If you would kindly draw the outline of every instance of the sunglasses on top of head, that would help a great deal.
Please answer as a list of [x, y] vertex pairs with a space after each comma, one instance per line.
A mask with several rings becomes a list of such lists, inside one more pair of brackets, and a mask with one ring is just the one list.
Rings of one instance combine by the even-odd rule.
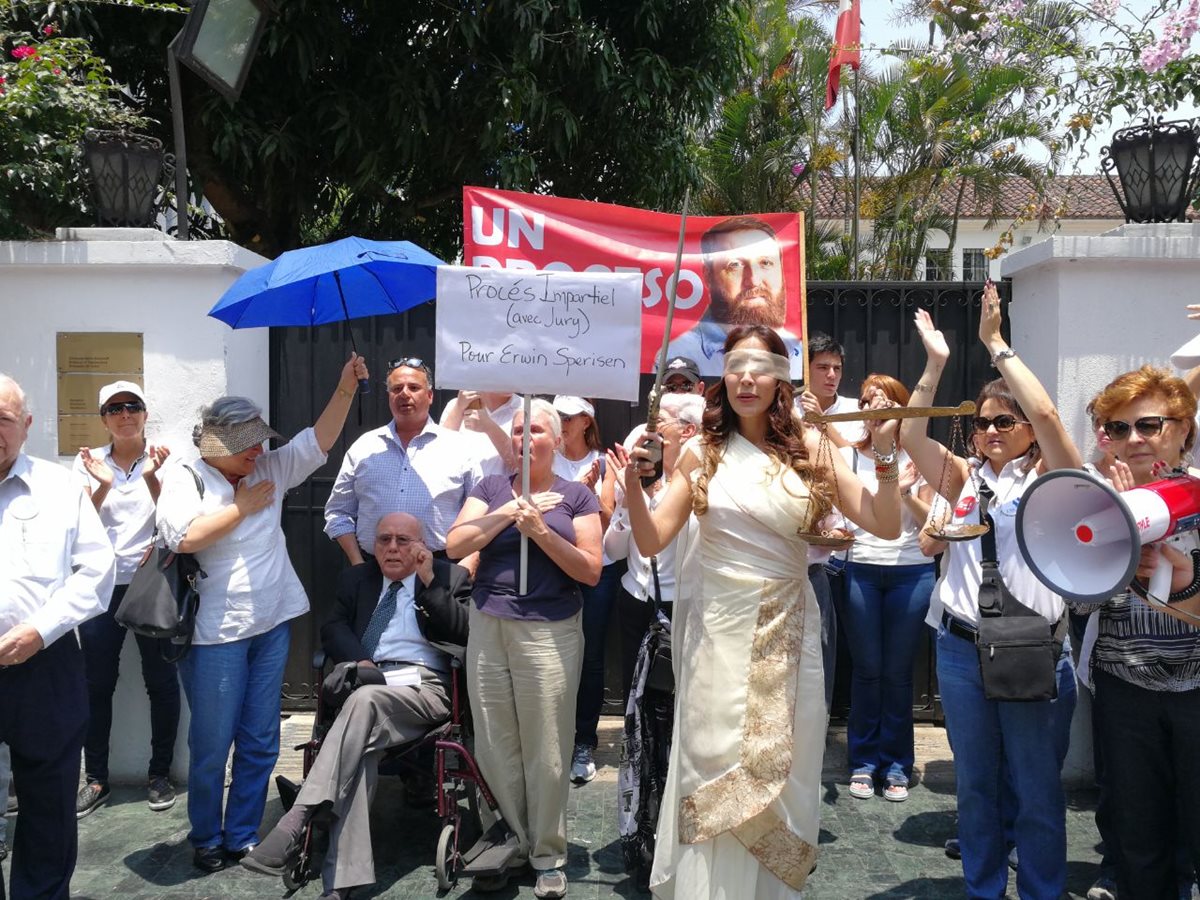
[[394, 371], [399, 368], [410, 368], [422, 371], [425, 375], [429, 388], [433, 389], [433, 377], [431, 368], [423, 359], [416, 357], [407, 357], [390, 360], [387, 364], [386, 373], [387, 377]]
[[1142, 417], [1131, 423], [1120, 420], [1113, 420], [1104, 423], [1101, 427], [1106, 435], [1113, 440], [1121, 440], [1127, 438], [1134, 428], [1141, 437], [1153, 437], [1161, 433], [1165, 422], [1179, 421], [1177, 417], [1159, 416]]
[[147, 411], [145, 405], [139, 401], [128, 401], [126, 402], [117, 402], [109, 404], [103, 407], [101, 411], [102, 416], [117, 415], [123, 412], [127, 412], [135, 414]]
[[972, 427], [974, 432], [983, 433], [993, 426], [997, 432], [1004, 433], [1011, 432], [1019, 424], [1030, 424], [1026, 421], [1022, 420], [1011, 414], [1003, 414], [990, 418], [981, 416], [977, 416], [972, 419]]
[[387, 366], [387, 375], [398, 368], [403, 367], [419, 369], [428, 373], [430, 370], [428, 365], [423, 359], [416, 357], [408, 357], [404, 358], [399, 358], [388, 361]]

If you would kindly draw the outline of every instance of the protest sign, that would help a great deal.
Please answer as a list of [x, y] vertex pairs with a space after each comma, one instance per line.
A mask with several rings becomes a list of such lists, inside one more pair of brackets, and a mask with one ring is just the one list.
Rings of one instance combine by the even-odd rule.
[[[632, 272], [638, 276], [643, 312], [640, 371], [652, 372], [662, 339], [679, 235], [680, 216], [607, 204], [469, 186], [464, 188], [464, 263], [475, 267], [586, 272]], [[802, 227], [798, 213], [765, 213], [738, 217], [688, 216], [669, 355], [687, 355], [697, 362], [704, 377], [719, 376], [723, 369], [722, 344], [732, 322], [756, 322], [774, 327], [788, 345], [794, 380], [802, 377], [804, 278]]]
[[641, 331], [641, 280], [635, 273], [546, 272], [443, 266], [437, 272], [436, 370], [440, 387], [522, 393], [564, 394], [636, 401], [638, 396]]

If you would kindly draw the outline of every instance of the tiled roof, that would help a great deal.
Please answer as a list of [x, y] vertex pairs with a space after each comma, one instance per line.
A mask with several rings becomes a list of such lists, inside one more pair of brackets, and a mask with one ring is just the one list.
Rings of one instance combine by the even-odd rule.
[[[1060, 203], [1065, 204], [1059, 219], [1113, 219], [1123, 221], [1125, 217], [1104, 175], [1074, 175], [1053, 179], [1043, 200], [1042, 213], [1047, 218], [1052, 217]], [[845, 217], [847, 197], [840, 187], [848, 179], [825, 177], [819, 180], [816, 219], [839, 219]], [[1021, 214], [1037, 195], [1026, 178], [1012, 177], [1007, 179], [1002, 189], [999, 218], [1013, 218]], [[991, 211], [986, 205], [976, 202], [973, 192], [968, 184], [962, 200], [960, 218], [989, 218]], [[958, 183], [947, 183], [940, 192], [939, 205], [942, 212], [952, 216], [957, 201]], [[865, 178], [861, 189], [865, 198], [869, 188], [869, 181]]]

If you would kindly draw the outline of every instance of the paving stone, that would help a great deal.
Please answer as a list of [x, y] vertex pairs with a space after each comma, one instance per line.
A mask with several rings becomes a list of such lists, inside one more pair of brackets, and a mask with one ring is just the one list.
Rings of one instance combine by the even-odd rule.
[[[824, 768], [819, 862], [804, 895], [806, 900], [936, 900], [964, 896], [960, 863], [944, 856], [943, 842], [955, 833], [953, 768], [943, 730], [930, 726], [917, 727], [918, 776], [905, 803], [850, 798], [846, 788], [844, 729], [830, 729]], [[174, 809], [157, 813], [147, 810], [143, 785], [116, 786], [110, 804], [79, 823], [80, 853], [71, 896], [96, 900], [202, 900], [206, 898], [285, 897], [282, 881], [234, 867], [205, 877], [191, 866], [185, 789]], [[620, 719], [602, 721], [597, 778], [589, 784], [571, 787], [567, 817], [569, 842], [567, 870], [572, 898], [647, 898], [624, 873], [616, 822], [616, 773]], [[378, 883], [355, 897], [389, 900], [424, 900], [438, 896], [433, 861], [440, 824], [432, 810], [413, 810], [404, 805], [398, 779], [382, 779], [372, 816]], [[1093, 793], [1079, 792], [1068, 796], [1069, 891], [1080, 899], [1098, 874]], [[301, 755], [291, 749], [308, 738], [312, 719], [293, 715], [283, 722], [283, 749], [277, 771], [298, 779]], [[527, 872], [501, 893], [487, 896], [505, 900], [533, 897], [534, 876]], [[271, 827], [283, 810], [272, 789], [264, 826]], [[294, 893], [295, 900], [315, 900], [321, 893], [319, 880]], [[448, 893], [450, 900], [480, 897], [463, 881]], [[1010, 880], [1010, 896], [1015, 895], [1015, 880]]]

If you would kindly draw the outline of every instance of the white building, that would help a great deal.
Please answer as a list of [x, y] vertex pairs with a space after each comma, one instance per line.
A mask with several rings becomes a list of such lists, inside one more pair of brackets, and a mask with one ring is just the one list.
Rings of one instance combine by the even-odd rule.
[[[1006, 180], [998, 210], [990, 211], [976, 201], [968, 186], [961, 201], [957, 236], [952, 250], [948, 233], [936, 229], [929, 237], [929, 249], [918, 267], [918, 279], [943, 281], [980, 281], [1000, 278], [1002, 260], [1007, 254], [1055, 236], [1065, 237], [1098, 235], [1124, 224], [1125, 218], [1106, 178], [1102, 175], [1076, 175], [1054, 180], [1035, 217], [1027, 216], [1028, 207], [1037, 195], [1026, 179], [1013, 177]], [[842, 190], [843, 179], [826, 178], [818, 183], [817, 224], [847, 226], [849, 212], [846, 192]], [[944, 186], [938, 203], [941, 212], [951, 216], [959, 202], [957, 182]], [[1006, 253], [989, 261], [984, 251], [997, 245], [1003, 233], [1012, 228], [1013, 240]], [[859, 228], [864, 240], [871, 232], [872, 220], [862, 219]], [[1014, 222], [1025, 217], [1030, 219], [1014, 227]]]

